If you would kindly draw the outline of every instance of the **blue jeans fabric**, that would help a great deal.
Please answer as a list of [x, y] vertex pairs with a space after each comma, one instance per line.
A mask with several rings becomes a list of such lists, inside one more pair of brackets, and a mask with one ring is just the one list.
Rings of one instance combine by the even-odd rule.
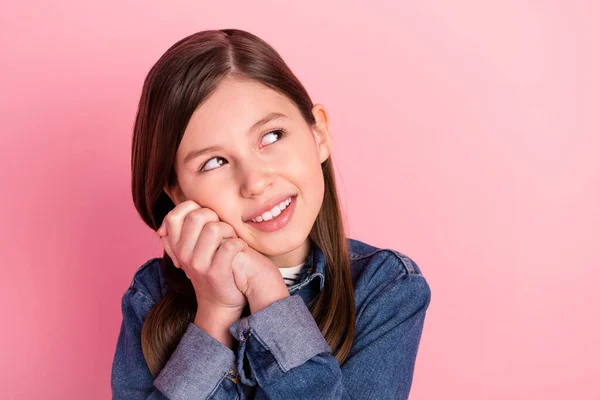
[[378, 248], [349, 237], [348, 244], [356, 308], [356, 333], [349, 357], [340, 367], [306, 305], [324, 288], [326, 262], [322, 251], [313, 242], [307, 262], [301, 271], [296, 284], [288, 288], [290, 296], [277, 301], [260, 311], [238, 320], [229, 327], [229, 331], [238, 342], [234, 352], [191, 322], [168, 362], [155, 380], [151, 375], [142, 353], [141, 331], [145, 318], [167, 290], [161, 268], [162, 257], [150, 259], [136, 271], [130, 286], [122, 297], [122, 322], [113, 361], [111, 379], [113, 399], [195, 400], [204, 399], [407, 399], [411, 388], [414, 368], [426, 312], [431, 298], [430, 288], [416, 262], [396, 250]]

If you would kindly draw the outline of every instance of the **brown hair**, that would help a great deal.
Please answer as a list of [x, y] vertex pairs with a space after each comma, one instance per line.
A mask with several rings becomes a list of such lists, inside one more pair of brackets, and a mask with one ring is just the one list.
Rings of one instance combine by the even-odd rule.
[[[132, 193], [135, 206], [145, 223], [155, 230], [159, 228], [165, 215], [176, 206], [163, 190], [167, 184], [173, 188], [177, 181], [174, 165], [175, 155], [192, 113], [217, 87], [225, 77], [236, 77], [254, 80], [286, 96], [294, 103], [309, 126], [314, 126], [315, 120], [312, 111], [313, 104], [306, 90], [275, 50], [263, 40], [243, 30], [224, 29], [198, 32], [180, 40], [168, 49], [150, 70], [144, 82], [135, 122], [132, 149]], [[308, 307], [340, 366], [348, 356], [354, 338], [356, 313], [346, 237], [336, 187], [331, 156], [322, 165], [325, 187], [323, 203], [309, 236], [324, 254], [327, 266], [324, 288]], [[197, 305], [193, 286], [182, 270], [176, 268], [165, 251], [162, 266], [168, 290], [147, 316], [142, 329], [142, 350], [152, 375], [156, 377], [167, 361], [195, 316]]]

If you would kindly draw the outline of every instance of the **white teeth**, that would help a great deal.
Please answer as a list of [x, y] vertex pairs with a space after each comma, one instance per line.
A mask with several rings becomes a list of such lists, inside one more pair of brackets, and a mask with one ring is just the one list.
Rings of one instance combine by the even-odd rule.
[[253, 219], [250, 221], [257, 222], [268, 221], [275, 218], [280, 215], [282, 211], [286, 209], [287, 207], [291, 202], [291, 198], [288, 198], [288, 199], [273, 207], [272, 209]]

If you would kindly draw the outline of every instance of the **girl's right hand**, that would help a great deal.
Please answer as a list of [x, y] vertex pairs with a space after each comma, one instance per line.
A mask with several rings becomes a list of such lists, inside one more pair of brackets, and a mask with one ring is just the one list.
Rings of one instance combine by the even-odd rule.
[[246, 242], [238, 238], [232, 226], [220, 220], [214, 211], [191, 200], [187, 200], [179, 204], [166, 215], [161, 226], [157, 231], [162, 241], [165, 250], [177, 268], [183, 269], [194, 287], [199, 307], [230, 313], [241, 312], [247, 303], [247, 299], [237, 287], [234, 280], [232, 269], [232, 261], [236, 254], [246, 248]]

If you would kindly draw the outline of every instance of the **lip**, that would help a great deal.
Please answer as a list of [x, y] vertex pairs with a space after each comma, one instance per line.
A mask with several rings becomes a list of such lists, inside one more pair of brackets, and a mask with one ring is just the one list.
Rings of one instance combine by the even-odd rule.
[[282, 197], [281, 197], [277, 200], [271, 200], [268, 202], [266, 204], [262, 209], [245, 220], [246, 223], [252, 222], [251, 220], [257, 217], [270, 210], [277, 205], [278, 205], [289, 198], [293, 198], [298, 194], [289, 194]]
[[297, 197], [292, 195], [292, 200], [288, 207], [278, 216], [274, 219], [268, 221], [258, 222], [253, 222], [251, 221], [247, 222], [248, 225], [257, 230], [268, 233], [277, 231], [285, 227], [289, 223], [292, 218], [295, 211]]

